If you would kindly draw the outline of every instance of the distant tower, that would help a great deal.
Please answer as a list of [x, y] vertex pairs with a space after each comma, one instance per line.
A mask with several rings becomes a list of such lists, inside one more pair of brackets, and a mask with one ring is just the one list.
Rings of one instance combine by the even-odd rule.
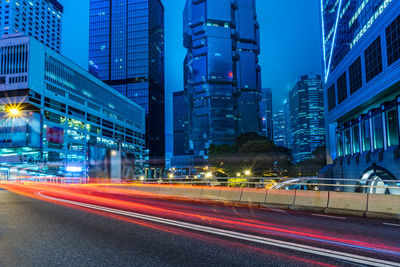
[[300, 162], [310, 158], [313, 152], [317, 147], [325, 145], [324, 105], [323, 98], [323, 87], [320, 75], [304, 75], [296, 84], [289, 94], [290, 111], [291, 135], [293, 136], [292, 153], [295, 162]]
[[188, 149], [188, 139], [187, 135], [188, 123], [188, 106], [185, 100], [184, 91], [173, 92], [173, 139], [174, 143], [173, 146], [174, 150], [173, 152], [174, 156], [185, 155]]
[[261, 115], [262, 127], [262, 135], [266, 137], [270, 140], [274, 140], [273, 127], [273, 118], [272, 96], [272, 92], [271, 88], [263, 88], [261, 91], [260, 111]]
[[238, 1], [224, 0], [213, 0], [197, 1], [187, 0], [183, 15], [184, 19], [184, 45], [187, 49], [187, 89], [186, 94], [189, 101], [189, 134], [191, 147], [196, 155], [206, 155], [210, 144], [233, 144], [236, 137], [243, 133], [252, 132], [260, 132], [259, 104], [261, 83], [258, 56], [260, 52], [259, 31], [254, 0], [242, 0]]
[[33, 37], [50, 48], [58, 52], [61, 50], [62, 32], [62, 27], [63, 7], [59, 1], [55, 0], [37, 0], [33, 1], [23, 0], [9, 0], [5, 1], [0, 1], [0, 38], [4, 35], [17, 33], [21, 32]]

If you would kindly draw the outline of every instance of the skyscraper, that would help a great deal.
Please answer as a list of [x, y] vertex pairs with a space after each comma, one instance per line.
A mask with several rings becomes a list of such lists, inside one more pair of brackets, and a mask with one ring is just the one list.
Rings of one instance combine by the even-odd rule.
[[323, 89], [322, 81], [320, 75], [304, 75], [296, 84], [289, 94], [290, 112], [291, 133], [293, 137], [292, 151], [293, 157], [295, 162], [301, 162], [311, 157], [314, 150], [318, 147], [325, 145], [325, 126], [324, 122]]
[[260, 68], [258, 64], [258, 56], [260, 51], [259, 42], [259, 26], [256, 18], [255, 1], [251, 0], [232, 1], [228, 0], [217, 0], [195, 1], [187, 0], [184, 11], [184, 45], [187, 49], [186, 70], [187, 88], [186, 92], [189, 102], [189, 136], [191, 148], [196, 155], [206, 155], [209, 144], [232, 144], [238, 135], [248, 132], [260, 132], [259, 104], [260, 98]]
[[146, 110], [146, 142], [149, 152], [151, 170], [148, 176], [154, 176], [154, 172], [160, 172], [164, 165], [165, 149], [164, 82], [164, 8], [160, 0], [127, 1], [123, 0], [90, 0], [90, 39], [89, 56], [91, 63], [97, 67], [96, 71], [99, 78], [121, 93], [140, 105]]
[[188, 147], [188, 137], [187, 133], [188, 125], [188, 106], [185, 100], [184, 91], [173, 92], [173, 138], [174, 144], [173, 146], [174, 150], [173, 152], [174, 156], [183, 155], [187, 153]]
[[273, 135], [273, 140], [276, 146], [288, 147], [287, 146], [287, 138], [286, 134], [287, 130], [284, 115], [284, 111], [282, 110], [278, 110], [280, 111], [275, 112], [273, 116], [273, 131], [274, 137]]
[[[321, 3], [322, 38], [324, 65], [324, 76], [325, 86], [324, 93], [325, 101], [327, 136], [327, 159], [330, 166], [326, 170], [326, 176], [358, 179], [365, 179], [367, 183], [378, 184], [379, 180], [400, 179], [399, 126], [400, 81], [400, 2], [392, 0], [346, 1], [329, 0]], [[369, 191], [387, 193], [390, 189], [375, 189]]]
[[274, 128], [272, 115], [273, 111], [272, 106], [272, 92], [271, 88], [263, 88], [261, 91], [260, 111], [261, 115], [262, 125], [262, 135], [266, 137], [270, 140], [274, 140], [273, 129]]
[[62, 25], [63, 7], [59, 1], [55, 0], [8, 0], [6, 1], [0, 1], [0, 38], [5, 34], [10, 34], [22, 32], [33, 37], [42, 43], [60, 53], [61, 48], [62, 32]]

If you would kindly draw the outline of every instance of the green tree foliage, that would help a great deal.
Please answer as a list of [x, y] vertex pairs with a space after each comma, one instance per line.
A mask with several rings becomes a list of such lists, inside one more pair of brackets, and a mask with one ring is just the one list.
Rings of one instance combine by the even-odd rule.
[[318, 147], [313, 153], [311, 158], [303, 162], [299, 163], [297, 167], [298, 167], [299, 172], [304, 176], [314, 176], [318, 175], [318, 172], [327, 164], [326, 159], [326, 147], [324, 146], [322, 147]]
[[237, 139], [234, 146], [224, 145], [211, 145], [209, 151], [209, 162], [216, 169], [218, 173], [222, 173], [230, 176], [234, 176], [238, 173], [243, 173], [244, 170], [252, 170], [252, 176], [266, 177], [264, 176], [279, 176], [294, 175], [296, 172], [295, 166], [291, 163], [292, 157], [290, 150], [286, 148], [276, 146], [273, 142], [262, 136], [255, 133], [248, 133], [240, 136]]

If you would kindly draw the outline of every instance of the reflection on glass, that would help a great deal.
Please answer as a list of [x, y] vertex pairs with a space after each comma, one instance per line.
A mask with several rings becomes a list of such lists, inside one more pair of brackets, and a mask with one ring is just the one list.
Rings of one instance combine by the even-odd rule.
[[373, 117], [373, 130], [374, 150], [384, 149], [382, 148], [384, 147], [383, 140], [383, 133], [382, 116], [380, 115]]
[[348, 156], [346, 155], [351, 155], [351, 133], [349, 128], [344, 131], [344, 141], [345, 155]]
[[337, 135], [337, 148], [338, 156], [341, 157], [343, 156], [343, 134], [342, 132], [338, 132]]
[[358, 124], [352, 127], [353, 150], [354, 155], [355, 154], [360, 152], [360, 139], [359, 130], [359, 126]]
[[370, 127], [369, 120], [366, 120], [362, 122], [362, 148], [363, 152], [366, 152], [371, 150], [371, 144]]
[[386, 119], [386, 125], [387, 135], [388, 147], [397, 146], [399, 145], [399, 122], [397, 110], [398, 109], [394, 108], [388, 111], [387, 111], [385, 115]]

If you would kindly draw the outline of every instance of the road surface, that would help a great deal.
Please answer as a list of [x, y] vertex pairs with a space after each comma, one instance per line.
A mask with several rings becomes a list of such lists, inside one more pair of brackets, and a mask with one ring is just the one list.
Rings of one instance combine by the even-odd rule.
[[78, 186], [74, 187], [33, 184], [0, 184], [0, 223], [0, 266], [339, 266], [400, 266], [400, 222], [336, 216], [282, 210], [268, 207], [258, 208], [233, 205], [229, 203], [215, 203], [177, 199], [142, 194], [126, 189], [113, 189], [95, 186]]

